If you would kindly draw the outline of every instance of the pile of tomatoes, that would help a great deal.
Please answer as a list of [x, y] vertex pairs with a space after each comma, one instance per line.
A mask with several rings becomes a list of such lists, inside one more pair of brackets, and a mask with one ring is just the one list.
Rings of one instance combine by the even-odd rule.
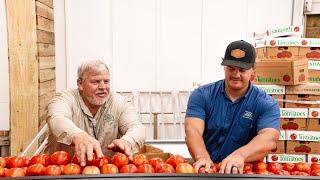
[[[93, 161], [87, 161], [85, 167], [81, 167], [79, 162], [76, 156], [71, 157], [71, 155], [64, 151], [58, 151], [50, 156], [46, 154], [39, 154], [29, 158], [18, 156], [12, 156], [4, 158], [0, 157], [0, 177], [11, 177], [34, 176], [44, 176], [84, 174], [105, 174], [128, 173], [194, 173], [195, 171], [192, 164], [187, 162], [181, 155], [172, 155], [166, 160], [156, 157], [150, 159], [144, 154], [135, 155], [131, 162], [126, 155], [122, 153], [118, 153], [110, 159], [109, 157], [105, 156], [102, 158], [97, 158], [95, 153], [93, 153]], [[290, 163], [283, 164], [275, 163], [270, 163], [268, 164], [262, 161], [259, 161], [255, 163], [244, 163], [244, 174], [290, 175], [311, 176], [320, 176], [320, 163], [316, 162], [311, 164], [306, 162]], [[215, 173], [219, 172], [219, 164], [215, 164], [208, 172], [205, 172], [203, 167], [199, 169], [198, 173]]]
[[87, 161], [85, 167], [81, 167], [79, 162], [76, 156], [71, 157], [71, 155], [64, 151], [58, 151], [50, 156], [46, 154], [39, 154], [30, 158], [18, 156], [12, 156], [4, 158], [0, 156], [0, 177], [19, 177], [26, 176], [63, 175], [86, 174], [104, 174], [127, 173], [194, 173], [193, 166], [189, 163], [187, 163], [183, 157], [179, 155], [173, 155], [166, 161], [160, 158], [156, 157], [149, 160], [147, 156], [142, 154], [136, 155], [133, 157], [133, 161], [129, 161], [128, 157], [122, 153], [118, 153], [110, 159], [109, 157], [105, 156], [102, 158], [97, 158], [95, 153], [93, 153], [93, 161]]
[[245, 163], [244, 166], [244, 174], [252, 174], [279, 175], [288, 175], [309, 176], [320, 176], [320, 163], [316, 162], [314, 162], [311, 164], [307, 162], [288, 163], [282, 164], [273, 162], [269, 163], [268, 164], [262, 161], [258, 161], [258, 162], [252, 164], [250, 163]]

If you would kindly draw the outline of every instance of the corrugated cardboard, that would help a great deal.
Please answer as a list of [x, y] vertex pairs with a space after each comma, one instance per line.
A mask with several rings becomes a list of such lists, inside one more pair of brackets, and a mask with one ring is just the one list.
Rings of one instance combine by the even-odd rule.
[[284, 95], [274, 94], [271, 95], [270, 93], [270, 97], [271, 96], [276, 100], [277, 100], [280, 107], [281, 108], [285, 107], [284, 106], [283, 99], [284, 99]]
[[320, 142], [301, 141], [287, 141], [286, 148], [286, 153], [295, 154], [307, 154], [311, 153], [316, 154], [320, 153]]
[[276, 148], [271, 151], [271, 153], [276, 154], [280, 154], [285, 153], [285, 141], [283, 140], [279, 141], [281, 140], [277, 141]]
[[319, 100], [320, 100], [320, 96], [318, 95], [299, 94], [298, 94], [294, 95], [285, 95], [285, 102], [284, 107], [287, 108], [319, 108], [320, 106], [320, 104], [319, 104], [314, 103]]
[[318, 83], [307, 83], [303, 84], [294, 86], [286, 86], [286, 94], [303, 94], [316, 95], [320, 95], [320, 84]]
[[280, 129], [283, 130], [292, 130], [305, 131], [307, 128], [307, 119], [305, 118], [281, 118], [280, 121]]
[[162, 153], [163, 151], [164, 150], [155, 147], [151, 145], [145, 144], [144, 144], [138, 152], [134, 154], [142, 154], [157, 153]]
[[309, 68], [308, 73], [309, 78], [308, 76], [308, 78], [309, 82], [314, 83], [320, 83], [320, 70], [310, 70]]
[[290, 60], [284, 60], [286, 61], [274, 59], [270, 60], [271, 59], [264, 59], [266, 60], [262, 60], [256, 61], [256, 67], [254, 75], [253, 83], [256, 84], [279, 85], [293, 85], [302, 84], [308, 82], [308, 60], [306, 59]]
[[308, 118], [307, 129], [307, 131], [320, 131], [320, 119], [314, 118]]

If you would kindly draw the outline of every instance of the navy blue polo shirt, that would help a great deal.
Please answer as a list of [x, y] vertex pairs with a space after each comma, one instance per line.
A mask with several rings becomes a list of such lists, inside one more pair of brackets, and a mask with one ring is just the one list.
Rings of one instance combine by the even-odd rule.
[[255, 137], [259, 131], [265, 128], [274, 128], [280, 131], [280, 109], [276, 100], [255, 86], [250, 83], [249, 88], [245, 95], [233, 102], [229, 98], [225, 91], [224, 80], [221, 80], [216, 82], [202, 86], [194, 91], [189, 98], [186, 114], [186, 117], [192, 117], [201, 119], [205, 121], [205, 127], [203, 135], [204, 142], [207, 149], [213, 162], [219, 163], [230, 154], [237, 149], [245, 145]]

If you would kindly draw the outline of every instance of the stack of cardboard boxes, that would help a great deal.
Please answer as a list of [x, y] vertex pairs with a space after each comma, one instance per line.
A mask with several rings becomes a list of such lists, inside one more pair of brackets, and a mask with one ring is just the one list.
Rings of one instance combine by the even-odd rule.
[[320, 104], [320, 39], [302, 38], [302, 28], [299, 26], [291, 26], [283, 28], [272, 29], [260, 34], [255, 33], [254, 36], [257, 55], [256, 68], [254, 78], [251, 79], [253, 83], [278, 100], [281, 113], [280, 125], [281, 133], [277, 146], [273, 153], [268, 155], [267, 161], [272, 162], [279, 162], [284, 163], [288, 162], [309, 161], [317, 159], [320, 163], [320, 121], [319, 123]]

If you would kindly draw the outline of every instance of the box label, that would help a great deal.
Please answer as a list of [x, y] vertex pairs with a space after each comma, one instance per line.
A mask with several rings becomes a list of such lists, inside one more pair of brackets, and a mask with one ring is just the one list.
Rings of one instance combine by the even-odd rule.
[[[309, 118], [320, 118], [320, 108], [309, 108]], [[316, 101], [319, 103], [320, 105], [320, 101]]]
[[305, 162], [306, 160], [306, 156], [304, 155], [285, 154], [269, 154], [267, 157], [267, 161], [270, 162], [288, 163]]
[[[320, 61], [309, 60], [308, 63], [308, 69], [315, 70], [320, 70]], [[320, 74], [320, 71], [319, 72]]]
[[306, 141], [314, 141], [319, 142], [320, 140], [320, 132], [312, 131], [287, 131], [286, 134], [286, 139], [289, 140]]
[[256, 85], [258, 88], [264, 91], [268, 94], [285, 94], [285, 86], [277, 85]]
[[273, 37], [289, 36], [296, 35], [296, 36], [299, 35], [301, 36], [302, 34], [302, 27], [300, 26], [289, 26], [287, 27], [279, 28], [275, 29], [271, 29], [270, 32], [270, 36]]
[[280, 108], [280, 117], [283, 118], [307, 118], [308, 116], [308, 109], [304, 108]]

